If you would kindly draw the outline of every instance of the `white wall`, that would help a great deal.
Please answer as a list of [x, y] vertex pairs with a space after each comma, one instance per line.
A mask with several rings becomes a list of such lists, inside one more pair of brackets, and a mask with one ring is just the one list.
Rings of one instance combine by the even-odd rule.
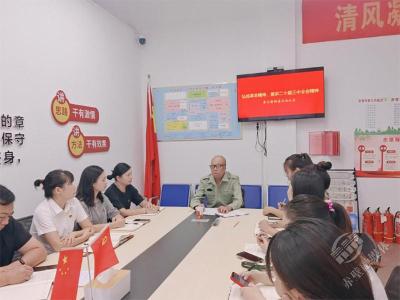
[[[142, 32], [148, 39], [148, 43], [143, 49], [143, 79], [147, 73], [152, 75], [153, 87], [224, 82], [234, 82], [236, 74], [264, 71], [266, 67], [283, 65], [285, 69], [324, 66], [326, 73], [326, 118], [279, 122], [268, 122], [269, 155], [267, 159], [254, 150], [255, 138], [255, 123], [242, 124], [242, 140], [218, 141], [159, 142], [162, 182], [197, 182], [201, 176], [208, 173], [207, 166], [212, 155], [219, 153], [227, 156], [229, 170], [241, 176], [241, 183], [266, 184], [282, 184], [286, 182], [282, 170], [282, 162], [287, 155], [296, 152], [308, 152], [308, 131], [339, 130], [341, 134], [341, 155], [337, 157], [312, 157], [316, 161], [326, 159], [331, 160], [335, 168], [354, 168], [353, 135], [355, 127], [364, 127], [364, 116], [360, 114], [357, 99], [368, 96], [398, 96], [400, 92], [400, 36], [393, 36], [302, 45], [301, 1], [254, 1], [245, 9], [239, 6], [227, 6], [225, 11], [218, 17], [217, 13], [213, 16], [212, 4], [207, 3], [207, 11], [202, 22], [196, 19], [190, 22], [179, 16], [183, 12], [177, 9], [175, 19], [173, 10], [169, 10], [167, 16], [161, 16], [170, 22], [159, 20], [153, 25], [147, 23]], [[400, 203], [396, 198], [400, 193], [400, 179], [358, 179], [361, 211], [368, 207], [392, 206], [393, 210], [400, 209]]]
[[[313, 157], [314, 160], [327, 159], [332, 161], [334, 168], [354, 168], [354, 128], [365, 128], [365, 114], [356, 100], [363, 98], [394, 96], [398, 97], [400, 93], [400, 36], [390, 36], [326, 42], [309, 44], [302, 44], [301, 13], [301, 1], [298, 1], [296, 9], [297, 18], [296, 29], [296, 62], [298, 67], [325, 66], [325, 76], [326, 118], [320, 119], [301, 120], [297, 122], [297, 148], [299, 152], [308, 152], [308, 131], [335, 130], [340, 131], [341, 152], [339, 157]], [[400, 210], [400, 179], [391, 178], [387, 179], [363, 178], [358, 178], [359, 198], [360, 210], [362, 211], [369, 206], [375, 210], [380, 205], [381, 211], [391, 205], [393, 211]]]
[[[357, 110], [356, 99], [367, 96], [398, 96], [400, 92], [400, 36], [394, 36], [301, 45], [301, 1], [290, 0], [241, 2], [230, 6], [228, 2], [207, 2], [205, 6], [196, 4], [190, 18], [182, 18], [183, 10], [170, 8], [166, 17], [157, 10], [157, 22], [147, 22], [141, 31], [147, 38], [147, 44], [139, 49], [136, 44], [134, 30], [119, 21], [90, 1], [78, 0], [39, 1], [3, 0], [0, 4], [0, 113], [20, 114], [26, 117], [26, 143], [17, 153], [23, 160], [19, 166], [0, 166], [0, 182], [10, 187], [17, 194], [16, 217], [31, 214], [33, 209], [42, 198], [42, 191], [34, 191], [32, 185], [33, 179], [44, 176], [50, 169], [63, 168], [73, 171], [78, 181], [81, 170], [89, 164], [98, 164], [109, 171], [120, 160], [134, 165], [135, 183], [140, 189], [143, 185], [145, 100], [146, 74], [152, 74], [152, 87], [227, 82], [234, 82], [237, 74], [265, 71], [266, 67], [283, 66], [287, 69], [323, 65], [326, 69], [326, 119], [268, 122], [268, 141], [269, 155], [267, 159], [254, 150], [255, 138], [255, 123], [245, 123], [242, 127], [242, 140], [171, 142], [159, 142], [162, 182], [195, 182], [209, 171], [207, 166], [211, 157], [218, 153], [227, 156], [229, 170], [239, 175], [243, 184], [282, 184], [286, 182], [282, 170], [282, 161], [290, 153], [308, 151], [308, 132], [316, 130], [341, 130], [341, 155], [337, 158], [330, 158], [336, 168], [353, 167], [353, 128], [363, 126], [363, 120]], [[111, 136], [111, 148], [109, 154], [88, 154], [77, 160], [70, 158], [65, 143], [73, 123], [63, 126], [56, 125], [50, 114], [50, 102], [56, 91], [61, 88], [66, 92], [72, 102], [96, 106], [100, 111], [100, 122], [96, 124], [79, 124], [85, 134]], [[399, 210], [400, 179], [359, 179], [361, 208], [391, 205]], [[184, 4], [186, 11], [190, 5]]]
[[[134, 181], [140, 188], [143, 184], [143, 108], [140, 87], [140, 68], [139, 51], [136, 44], [133, 30], [90, 1], [72, 0], [43, 0], [39, 1], [19, 0], [1, 0], [0, 5], [0, 102], [0, 113], [24, 115], [26, 127], [23, 131], [27, 137], [22, 149], [12, 148], [22, 160], [19, 166], [0, 166], [0, 183], [10, 188], [17, 196], [15, 212], [16, 217], [32, 214], [35, 207], [43, 198], [43, 191], [34, 191], [33, 184], [34, 179], [44, 177], [48, 171], [57, 168], [67, 169], [74, 173], [77, 185], [82, 169], [91, 164], [97, 164], [103, 167], [108, 173], [117, 162], [124, 161], [134, 166]], [[72, 103], [95, 106], [100, 110], [100, 119], [98, 124], [77, 123], [86, 135], [108, 135], [111, 141], [111, 148], [108, 153], [87, 154], [78, 159], [73, 159], [69, 154], [65, 142], [74, 122], [63, 126], [57, 125], [50, 114], [50, 102], [58, 89], [63, 89]], [[3, 146], [0, 152], [7, 150]]]
[[[174, 86], [227, 82], [235, 82], [238, 74], [266, 71], [267, 67], [282, 66], [288, 69], [293, 68], [295, 56], [294, 1], [254, 1], [252, 5], [239, 6], [226, 4], [225, 10], [220, 8], [221, 2], [214, 7], [211, 3], [198, 13], [202, 16], [190, 22], [170, 22], [146, 28], [143, 33], [147, 38], [147, 43], [143, 49], [143, 64], [142, 75], [151, 74], [153, 87]], [[242, 140], [231, 140], [160, 142], [159, 146], [162, 183], [198, 183], [200, 178], [210, 172], [208, 166], [212, 155], [221, 154], [227, 158], [227, 169], [233, 173], [239, 175], [242, 184], [253, 184], [282, 183], [286, 182], [282, 169], [282, 163], [285, 157], [296, 151], [295, 144], [296, 125], [294, 121], [273, 122], [268, 125], [268, 141], [269, 155], [266, 160], [255, 148], [256, 134], [255, 123], [242, 123]], [[180, 19], [183, 12], [176, 9], [176, 19]], [[164, 17], [171, 20], [174, 16]]]

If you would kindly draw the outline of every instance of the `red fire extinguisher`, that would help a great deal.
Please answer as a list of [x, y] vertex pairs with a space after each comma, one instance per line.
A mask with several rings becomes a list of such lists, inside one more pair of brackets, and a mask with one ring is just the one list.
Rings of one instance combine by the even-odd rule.
[[394, 216], [390, 211], [390, 207], [388, 207], [384, 215], [385, 216], [384, 231], [384, 243], [393, 243], [394, 235]]
[[383, 224], [381, 218], [380, 208], [378, 207], [376, 211], [373, 214], [373, 239], [377, 242], [383, 242]]
[[400, 244], [400, 211], [397, 211], [395, 215], [395, 233], [396, 243], [399, 244]]
[[373, 218], [372, 214], [369, 209], [370, 209], [369, 207], [364, 211], [363, 216], [363, 224], [362, 229], [363, 233], [366, 233], [370, 235], [371, 237], [373, 234]]

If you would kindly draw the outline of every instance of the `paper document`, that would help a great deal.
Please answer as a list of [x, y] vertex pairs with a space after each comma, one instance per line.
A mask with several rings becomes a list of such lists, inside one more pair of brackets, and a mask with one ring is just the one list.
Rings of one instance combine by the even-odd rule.
[[[255, 227], [255, 235], [258, 235], [262, 233], [265, 234], [267, 233], [263, 232], [262, 232], [260, 228], [258, 222]], [[273, 228], [278, 231], [281, 231], [285, 229], [286, 228], [278, 227]], [[271, 237], [273, 236], [266, 234], [270, 237]]]
[[112, 242], [113, 247], [116, 248], [120, 245], [127, 241], [128, 240], [133, 237], [133, 234], [128, 234], [121, 232], [111, 232], [110, 234]]
[[254, 255], [263, 259], [265, 259], [266, 252], [257, 244], [252, 244], [248, 243], [250, 244], [245, 244], [244, 251], [248, 252], [249, 253]]
[[238, 210], [234, 210], [227, 213], [218, 213], [217, 211], [217, 214], [218, 216], [226, 218], [231, 217], [237, 217], [239, 216], [248, 215], [249, 213], [243, 210], [239, 209]]
[[[56, 269], [51, 269], [53, 270], [49, 270], [37, 272], [33, 272], [33, 274], [30, 280], [25, 283], [33, 282], [52, 281], [54, 280], [56, 272]], [[23, 282], [22, 284], [24, 284]]]
[[204, 215], [212, 215], [212, 216], [217, 214], [218, 213], [218, 209], [216, 208], [205, 208], [203, 214]]
[[48, 298], [50, 289], [55, 276], [56, 270], [45, 270], [47, 271], [34, 272], [31, 279], [29, 281], [19, 284], [11, 285], [0, 288], [0, 299], [26, 299], [39, 300]]
[[192, 222], [205, 223], [206, 223], [210, 221], [210, 219], [198, 219], [194, 218], [190, 221]]
[[[275, 287], [271, 286], [258, 285], [258, 287], [265, 298], [265, 299], [272, 300], [278, 300], [282, 298], [276, 293]], [[231, 288], [229, 296], [229, 300], [239, 300], [243, 299], [241, 296], [240, 286], [236, 284], [233, 284]]]
[[[110, 235], [113, 247], [116, 248], [120, 245], [124, 243], [126, 241], [132, 238], [134, 235], [125, 231], [115, 232], [114, 230], [110, 232]], [[89, 238], [89, 240], [84, 244], [90, 245], [94, 242], [100, 233], [98, 233], [93, 236]], [[91, 247], [89, 247], [88, 250], [89, 253], [93, 253], [93, 251]]]
[[218, 208], [205, 208], [203, 214], [206, 215], [217, 215], [226, 218], [231, 217], [235, 217], [244, 215], [248, 215], [249, 213], [240, 209], [231, 211], [227, 213], [220, 213], [218, 212]]
[[138, 222], [132, 222], [132, 220], [126, 220], [126, 223], [124, 227], [116, 228], [112, 229], [111, 233], [112, 232], [120, 232], [127, 231], [132, 232], [137, 230], [145, 224], [146, 223]]

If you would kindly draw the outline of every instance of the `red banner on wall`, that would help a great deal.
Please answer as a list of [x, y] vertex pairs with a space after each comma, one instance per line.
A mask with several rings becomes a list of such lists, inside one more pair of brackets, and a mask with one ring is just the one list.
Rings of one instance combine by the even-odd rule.
[[79, 122], [96, 123], [99, 121], [99, 112], [97, 108], [93, 107], [86, 106], [74, 104], [70, 103], [65, 94], [62, 90], [59, 90], [54, 98], [53, 98], [51, 106], [52, 115], [56, 122], [63, 125], [71, 121]]
[[327, 1], [315, 0], [303, 0], [302, 5], [302, 19], [303, 43], [309, 43], [338, 40], [351, 39], [400, 34], [400, 0], [380, 0], [376, 1], [368, 0], [331, 0]]
[[68, 137], [68, 148], [71, 155], [75, 158], [79, 158], [85, 153], [105, 152], [109, 151], [110, 145], [110, 141], [109, 137], [105, 136], [84, 136], [79, 126], [75, 125], [72, 130]]

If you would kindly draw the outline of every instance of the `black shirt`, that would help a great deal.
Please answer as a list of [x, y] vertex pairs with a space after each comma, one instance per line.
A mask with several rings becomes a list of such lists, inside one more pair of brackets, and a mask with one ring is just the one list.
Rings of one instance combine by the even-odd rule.
[[105, 195], [109, 198], [112, 204], [118, 209], [125, 208], [125, 209], [129, 209], [131, 205], [131, 201], [137, 205], [139, 205], [144, 199], [139, 193], [137, 189], [133, 186], [131, 185], [127, 185], [125, 193], [120, 191], [114, 182], [105, 192]]
[[31, 238], [31, 234], [24, 228], [22, 224], [21, 224], [12, 217], [10, 217], [9, 222], [0, 232], [0, 267], [6, 266], [10, 264], [14, 255], [15, 251], [16, 251], [26, 244]]

